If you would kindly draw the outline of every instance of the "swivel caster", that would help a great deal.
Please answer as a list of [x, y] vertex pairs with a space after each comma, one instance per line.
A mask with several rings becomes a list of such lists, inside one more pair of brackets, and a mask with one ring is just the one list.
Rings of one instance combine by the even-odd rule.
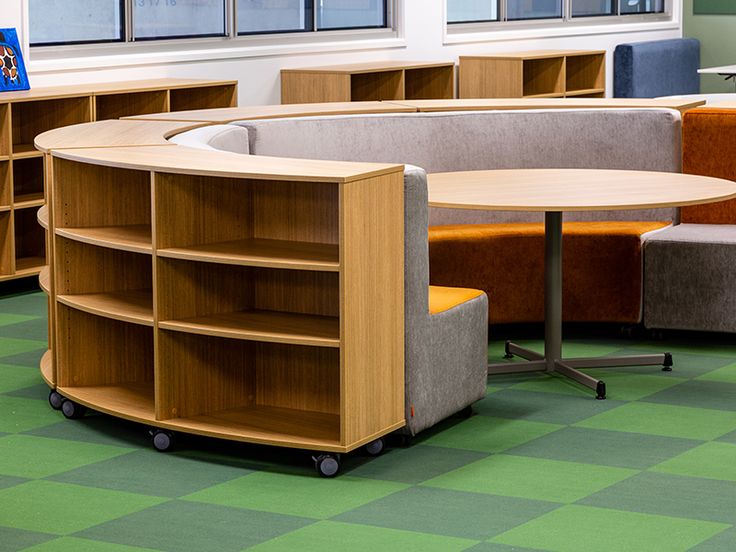
[[63, 415], [68, 419], [76, 419], [80, 418], [84, 416], [87, 410], [85, 406], [68, 399], [63, 399], [61, 406], [61, 410]]
[[511, 359], [515, 356], [509, 351], [509, 346], [510, 342], [506, 340], [505, 344], [505, 348], [504, 349], [505, 353], [503, 357], [505, 359]]
[[49, 403], [52, 409], [57, 410], [61, 410], [63, 401], [64, 401], [64, 397], [55, 390], [50, 390], [48, 398]]
[[596, 388], [596, 399], [599, 400], [605, 400], [606, 398], [606, 386], [604, 382], [602, 381], [598, 381]]
[[414, 439], [412, 435], [403, 433], [398, 433], [400, 434], [396, 434], [396, 444], [403, 448], [407, 448], [412, 446]]
[[159, 452], [165, 452], [171, 450], [175, 442], [175, 434], [169, 431], [160, 429], [153, 429], [148, 432], [152, 438], [152, 443], [155, 450]]
[[664, 353], [665, 358], [664, 359], [662, 371], [668, 371], [666, 372], [672, 371], [673, 362], [672, 355], [671, 353], [667, 352]]
[[340, 465], [339, 455], [327, 453], [321, 454], [312, 458], [315, 464], [315, 468], [321, 477], [330, 478], [335, 477], [339, 471]]
[[474, 412], [472, 406], [470, 405], [457, 412], [457, 416], [462, 419], [468, 419], [473, 416]]
[[385, 448], [385, 440], [382, 438], [378, 438], [364, 446], [365, 453], [371, 456], [378, 456], [384, 452]]

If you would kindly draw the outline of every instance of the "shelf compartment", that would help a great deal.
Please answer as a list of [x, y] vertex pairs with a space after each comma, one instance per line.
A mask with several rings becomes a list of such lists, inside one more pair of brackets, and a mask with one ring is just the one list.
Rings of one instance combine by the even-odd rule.
[[37, 218], [37, 214], [35, 209], [22, 209], [14, 211], [14, 225], [16, 268], [16, 273], [36, 266], [40, 267], [45, 265], [45, 238], [46, 232], [44, 228], [39, 225]]
[[323, 244], [282, 240], [251, 239], [236, 240], [185, 247], [161, 249], [156, 252], [158, 256], [171, 258], [227, 264], [307, 270], [339, 271], [339, 253], [337, 244]]
[[151, 423], [155, 421], [154, 394], [154, 386], [153, 381], [137, 383], [122, 383], [115, 385], [60, 387], [56, 389], [66, 397], [100, 412], [107, 413], [122, 418], [137, 422]]
[[111, 226], [80, 228], [56, 228], [56, 234], [73, 240], [94, 245], [138, 253], [152, 254], [152, 247], [151, 226], [147, 224], [141, 225]]
[[41, 270], [46, 266], [46, 261], [45, 257], [37, 256], [33, 256], [29, 257], [16, 258], [16, 265], [15, 276], [21, 277], [24, 276], [30, 276], [40, 274]]
[[[213, 244], [246, 240], [275, 240], [304, 243], [307, 252], [316, 244], [337, 246], [339, 238], [339, 188], [337, 184], [316, 182], [290, 182], [229, 179], [155, 173], [155, 181], [157, 250], [189, 248], [205, 251]], [[272, 251], [275, 263], [290, 262], [293, 251], [278, 252]], [[282, 244], [289, 250], [293, 244]], [[258, 245], [266, 242], [251, 242]]]
[[580, 55], [567, 55], [565, 59], [565, 86], [567, 95], [582, 95], [604, 92], [605, 82], [605, 53], [592, 53]]
[[147, 326], [153, 326], [153, 312], [152, 291], [145, 290], [129, 290], [118, 292], [84, 294], [72, 295], [58, 295], [57, 300], [61, 303], [73, 308], [92, 314], [131, 323]]
[[11, 137], [10, 114], [10, 103], [4, 103], [0, 105], [0, 157], [7, 158], [11, 152]]
[[150, 172], [93, 165], [55, 158], [53, 162], [53, 171], [55, 184], [54, 205], [55, 228], [85, 228], [107, 226], [151, 226], [151, 179]]
[[0, 236], [6, 236], [5, 240], [0, 240], [0, 279], [4, 276], [9, 276], [13, 274], [13, 240], [11, 239], [12, 233], [12, 213], [8, 211], [0, 212]]
[[95, 103], [95, 112], [96, 120], [118, 119], [123, 117], [155, 113], [160, 113], [168, 111], [169, 102], [167, 90], [153, 90], [155, 91], [132, 92], [127, 92], [115, 94], [96, 95], [94, 99]]
[[236, 266], [162, 258], [157, 258], [158, 313], [159, 327], [178, 331], [246, 340], [300, 344], [318, 346], [339, 347], [339, 273]]
[[523, 96], [537, 96], [549, 94], [564, 94], [565, 79], [564, 74], [564, 57], [557, 57], [533, 59], [527, 59], [523, 60]]
[[397, 100], [404, 100], [404, 71], [401, 70], [370, 73], [358, 73], [350, 75], [351, 101]]
[[41, 152], [36, 151], [32, 145], [35, 137], [39, 134], [60, 127], [92, 121], [91, 101], [89, 96], [76, 97], [28, 102], [17, 102], [11, 104], [13, 157], [19, 157], [31, 151], [41, 157]]
[[14, 207], [16, 210], [29, 208], [40, 207], [44, 205], [45, 201], [43, 192], [39, 192], [37, 193], [30, 193], [17, 196], [14, 197]]
[[159, 377], [170, 384], [157, 389], [158, 418], [176, 423], [209, 424], [214, 428], [219, 425], [223, 434], [234, 433], [243, 437], [253, 438], [253, 442], [264, 442], [294, 446], [297, 440], [338, 442], [340, 426], [339, 422], [340, 402], [339, 351], [335, 349], [266, 343], [257, 343], [159, 330]]
[[423, 99], [452, 99], [454, 96], [454, 65], [447, 66], [419, 68], [413, 69], [405, 69], [405, 90], [404, 99], [408, 100]]
[[13, 157], [14, 159], [43, 158], [43, 153], [35, 148], [34, 144], [30, 143], [25, 143], [21, 144], [14, 144], [13, 148], [14, 148]]
[[208, 109], [226, 107], [233, 107], [237, 105], [237, 84], [224, 84], [220, 85], [188, 88], [175, 88], [170, 90], [170, 103], [169, 110], [173, 112], [200, 109]]
[[22, 208], [25, 206], [40, 206], [44, 201], [44, 173], [43, 158], [35, 158], [15, 159], [12, 163], [13, 201], [16, 208]]
[[12, 187], [11, 166], [11, 162], [6, 160], [7, 161], [0, 161], [0, 207], [9, 207], [12, 201], [11, 194]]
[[[57, 334], [55, 356], [57, 367], [57, 385], [62, 388], [72, 387], [141, 388], [146, 389], [147, 401], [143, 401], [152, 412], [154, 371], [153, 328], [94, 315], [57, 302], [56, 309]], [[94, 408], [108, 411], [102, 403], [95, 403]], [[116, 410], [111, 407], [107, 407], [111, 412]], [[131, 409], [136, 407], [131, 401]]]

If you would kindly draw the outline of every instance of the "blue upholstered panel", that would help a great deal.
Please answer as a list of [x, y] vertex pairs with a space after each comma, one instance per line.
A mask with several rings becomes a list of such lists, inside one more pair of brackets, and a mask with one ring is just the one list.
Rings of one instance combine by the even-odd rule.
[[684, 38], [642, 42], [618, 45], [614, 52], [614, 97], [631, 98], [651, 98], [662, 96], [680, 94], [696, 94], [700, 92], [700, 79], [697, 70], [700, 66], [700, 45], [698, 39]]

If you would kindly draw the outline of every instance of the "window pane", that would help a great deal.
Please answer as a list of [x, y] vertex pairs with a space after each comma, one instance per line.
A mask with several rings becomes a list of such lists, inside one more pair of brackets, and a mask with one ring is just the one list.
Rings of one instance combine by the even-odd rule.
[[562, 18], [562, 0], [507, 0], [507, 20], [535, 19]]
[[380, 27], [386, 27], [386, 0], [314, 0], [317, 6], [317, 24], [319, 30], [355, 28]]
[[266, 32], [289, 31], [303, 31], [312, 30], [312, 17], [311, 2], [309, 7], [305, 6], [306, 0], [237, 0], [237, 19], [238, 33], [243, 34]]
[[123, 10], [121, 0], [67, 0], [29, 0], [29, 36], [31, 45], [112, 41], [123, 40], [122, 14]]
[[134, 0], [134, 37], [139, 40], [144, 39], [203, 36], [225, 36], [225, 0]]
[[482, 21], [498, 21], [498, 1], [494, 0], [447, 0], [447, 19], [448, 23], [452, 23]]
[[572, 17], [607, 15], [616, 15], [616, 4], [615, 0], [572, 0]]
[[620, 0], [621, 5], [620, 8], [621, 14], [650, 13], [664, 13], [664, 0]]

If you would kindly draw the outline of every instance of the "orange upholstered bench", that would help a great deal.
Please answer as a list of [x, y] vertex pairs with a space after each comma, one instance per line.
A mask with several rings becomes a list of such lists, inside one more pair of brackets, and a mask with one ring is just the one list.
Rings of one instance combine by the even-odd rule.
[[[489, 297], [489, 323], [540, 322], [544, 320], [544, 226], [540, 223], [510, 223], [502, 224], [434, 226], [429, 229], [430, 284], [438, 286], [461, 286], [485, 291]], [[563, 317], [564, 321], [636, 323], [641, 320], [642, 290], [642, 234], [666, 227], [668, 222], [644, 221], [607, 221], [603, 222], [569, 222], [563, 224]]]
[[481, 296], [483, 291], [475, 289], [437, 286], [429, 285], [429, 312], [432, 316], [449, 310], [456, 306]]

